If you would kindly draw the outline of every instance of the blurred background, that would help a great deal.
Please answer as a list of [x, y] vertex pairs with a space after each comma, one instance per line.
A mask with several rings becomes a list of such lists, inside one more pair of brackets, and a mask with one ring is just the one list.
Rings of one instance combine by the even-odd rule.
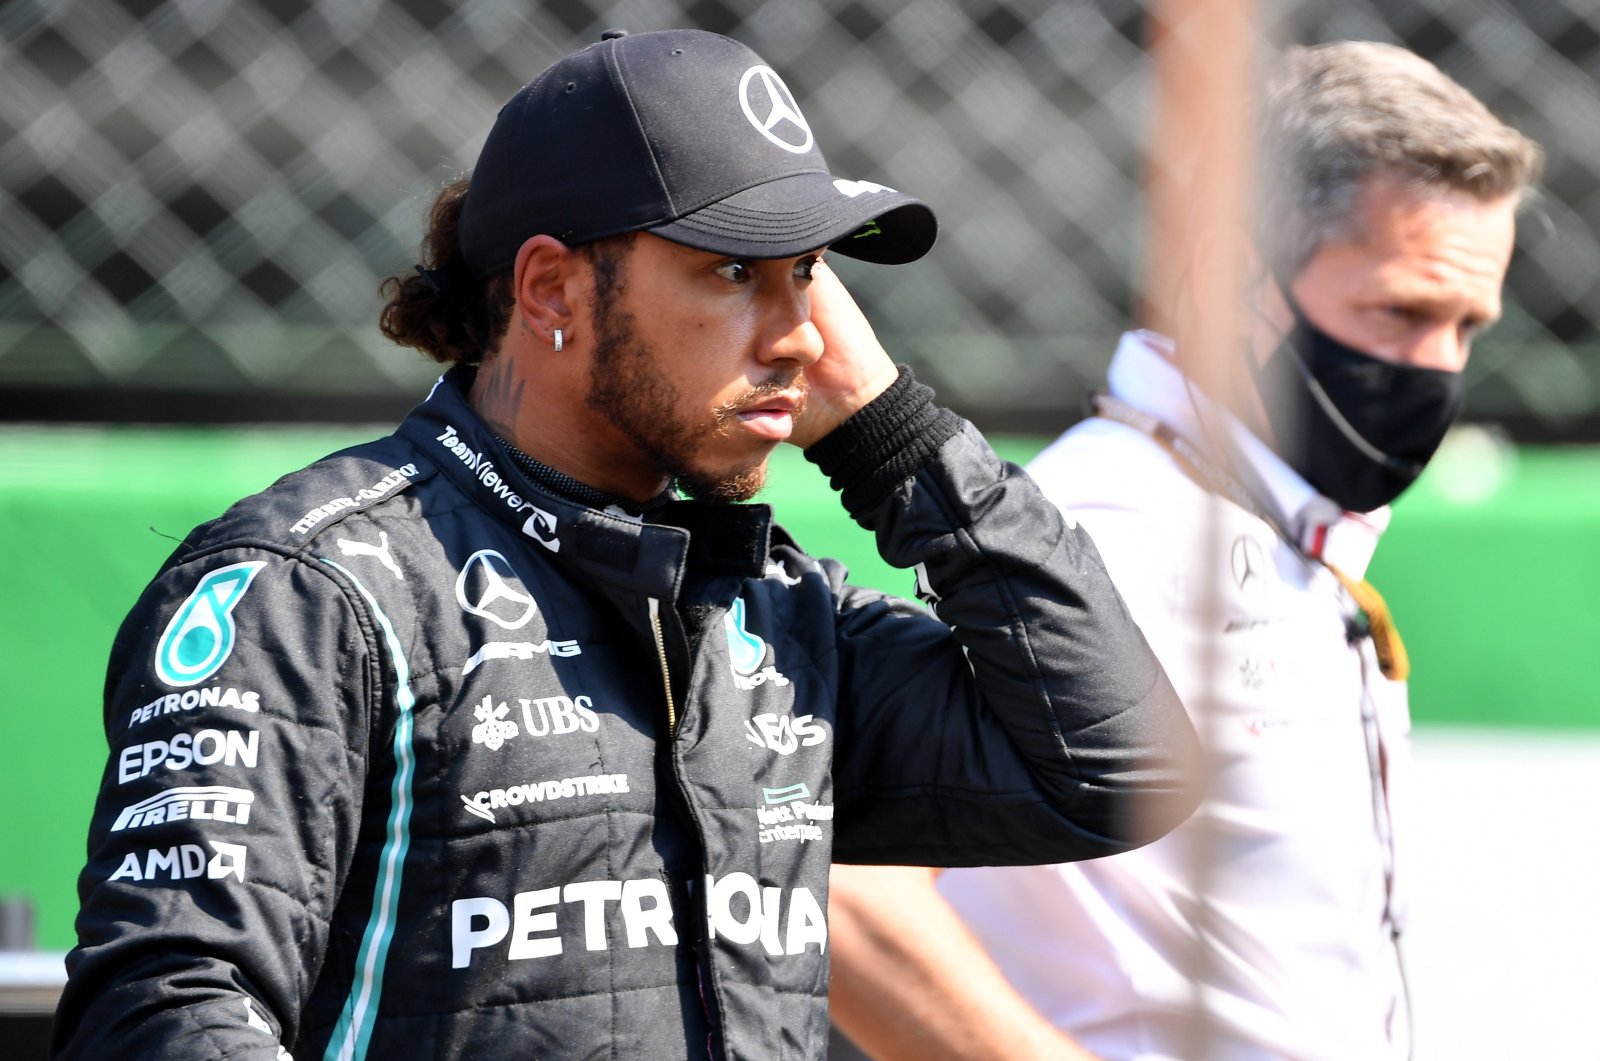
[[[71, 931], [85, 823], [105, 751], [97, 704], [109, 639], [140, 587], [189, 527], [297, 465], [390, 425], [425, 392], [437, 368], [377, 334], [380, 279], [410, 269], [432, 192], [470, 167], [499, 103], [552, 60], [616, 25], [635, 31], [694, 25], [743, 39], [786, 77], [837, 172], [914, 191], [939, 211], [943, 235], [929, 259], [908, 268], [839, 267], [892, 352], [1021, 460], [1078, 418], [1132, 312], [1148, 240], [1141, 174], [1151, 151], [1146, 5], [1128, 0], [627, 0], [383, 0], [2, 0], [0, 10], [0, 654], [14, 686], [0, 768], [0, 967], [0, 1012], [47, 1012]], [[1547, 178], [1520, 228], [1502, 322], [1476, 344], [1466, 422], [1400, 510], [1372, 574], [1393, 604], [1418, 668], [1412, 685], [1426, 806], [1413, 973], [1418, 998], [1419, 1058], [1600, 1056], [1592, 999], [1600, 996], [1600, 862], [1593, 816], [1600, 800], [1600, 278], [1600, 3], [1595, 0], [1284, 0], [1260, 4], [1263, 43], [1359, 38], [1402, 42], [1432, 60], [1547, 149]], [[905, 593], [906, 577], [883, 567], [803, 464], [783, 458], [770, 500], [812, 551], [845, 557], [861, 578]]]
[[[9, 0], [0, 7], [0, 411], [14, 418], [130, 421], [390, 418], [406, 409], [433, 373], [420, 358], [391, 349], [374, 329], [378, 278], [410, 267], [430, 192], [471, 165], [498, 104], [552, 60], [615, 25], [637, 31], [691, 24], [741, 37], [784, 74], [819, 130], [834, 170], [916, 190], [942, 211], [943, 237], [932, 259], [912, 270], [863, 270], [855, 286], [894, 347], [979, 426], [1053, 432], [1079, 411], [1081, 391], [1097, 382], [1127, 318], [1145, 239], [1139, 187], [1149, 108], [1144, 5], [1130, 0], [917, 0], [548, 2], [416, 0]], [[1600, 6], [1592, 0], [1309, 0], [1261, 4], [1263, 38], [1291, 41], [1349, 38], [1399, 40], [1436, 61], [1504, 117], [1550, 148], [1545, 195], [1523, 228], [1504, 321], [1481, 345], [1471, 366], [1471, 417], [1498, 421], [1519, 441], [1594, 440], [1600, 432], [1600, 240], [1591, 224], [1600, 211]]]

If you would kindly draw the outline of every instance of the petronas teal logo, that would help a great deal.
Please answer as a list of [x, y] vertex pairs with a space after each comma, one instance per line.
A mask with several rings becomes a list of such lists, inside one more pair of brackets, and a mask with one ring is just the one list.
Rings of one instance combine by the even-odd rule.
[[761, 668], [766, 656], [767, 645], [761, 638], [746, 629], [745, 601], [737, 597], [732, 603], [730, 611], [724, 615], [724, 619], [732, 667], [739, 675], [751, 675]]
[[171, 686], [190, 686], [209, 678], [223, 665], [234, 647], [236, 632], [232, 612], [265, 562], [255, 561], [230, 565], [209, 573], [182, 604], [169, 623], [156, 648], [155, 668], [159, 680]]

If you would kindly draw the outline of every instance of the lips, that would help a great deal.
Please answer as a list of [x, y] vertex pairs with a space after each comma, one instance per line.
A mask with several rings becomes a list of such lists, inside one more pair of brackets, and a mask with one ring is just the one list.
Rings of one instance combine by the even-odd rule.
[[787, 440], [793, 429], [794, 419], [803, 403], [799, 396], [786, 393], [764, 396], [735, 412], [735, 417], [753, 433], [762, 438], [777, 442]]

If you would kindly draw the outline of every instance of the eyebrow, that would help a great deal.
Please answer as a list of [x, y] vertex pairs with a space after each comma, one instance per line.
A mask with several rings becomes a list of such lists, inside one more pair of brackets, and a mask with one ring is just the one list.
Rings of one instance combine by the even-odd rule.
[[1370, 297], [1373, 302], [1384, 304], [1396, 304], [1435, 311], [1446, 310], [1453, 312], [1459, 307], [1467, 319], [1481, 321], [1480, 327], [1485, 327], [1501, 319], [1503, 312], [1503, 301], [1497, 287], [1487, 301], [1480, 301], [1475, 293], [1452, 292], [1445, 281], [1435, 282], [1414, 280], [1400, 285], [1386, 284], [1382, 290], [1373, 292]]

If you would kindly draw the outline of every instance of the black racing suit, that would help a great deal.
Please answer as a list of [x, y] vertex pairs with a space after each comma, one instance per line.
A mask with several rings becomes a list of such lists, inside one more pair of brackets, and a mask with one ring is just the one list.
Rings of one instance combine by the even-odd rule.
[[1057, 862], [1112, 854], [1160, 836], [1194, 808], [1196, 742], [1185, 713], [1109, 581], [1089, 539], [909, 376], [810, 451], [892, 565], [913, 568], [928, 607], [845, 584], [841, 566], [805, 555], [761, 507], [671, 502], [653, 523], [577, 504], [531, 483], [464, 401], [466, 370], [453, 370], [392, 436], [333, 455], [239, 503], [185, 540], [135, 606], [113, 645], [104, 714], [111, 753], [91, 827], [78, 933], [55, 1029], [58, 1053], [84, 1057], [280, 1058], [280, 1042], [298, 1058], [815, 1058], [828, 1037], [825, 904], [830, 860], [945, 865]]

